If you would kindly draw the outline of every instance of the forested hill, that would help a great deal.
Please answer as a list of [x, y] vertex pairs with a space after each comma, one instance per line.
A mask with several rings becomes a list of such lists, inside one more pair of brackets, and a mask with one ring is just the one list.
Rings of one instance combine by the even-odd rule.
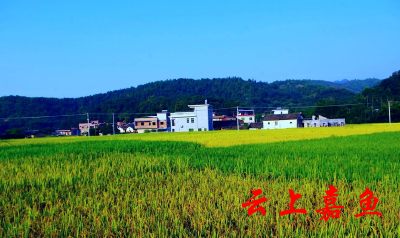
[[305, 80], [295, 80], [277, 81], [272, 83], [260, 82], [233, 77], [234, 78], [221, 78], [196, 80], [190, 79], [177, 79], [154, 82], [139, 86], [86, 97], [57, 99], [53, 98], [34, 98], [15, 96], [0, 97], [0, 117], [38, 116], [45, 115], [59, 115], [92, 112], [127, 112], [154, 113], [163, 109], [174, 111], [187, 110], [187, 104], [203, 103], [205, 99], [216, 108], [232, 106], [260, 107], [275, 106], [290, 106], [313, 105], [320, 99], [335, 98], [340, 101], [349, 101], [356, 95], [348, 90], [331, 88]]
[[313, 83], [315, 83], [323, 85], [328, 87], [339, 88], [347, 89], [348, 90], [355, 93], [359, 93], [361, 92], [367, 87], [371, 88], [377, 85], [381, 82], [381, 80], [374, 78], [368, 78], [370, 79], [360, 80], [356, 79], [354, 80], [346, 80], [331, 82], [320, 80], [309, 80]]
[[[270, 83], [245, 80], [236, 77], [194, 80], [190, 79], [179, 79], [160, 81], [138, 86], [80, 98], [34, 98], [15, 96], [0, 97], [0, 118], [47, 116], [91, 113], [91, 119], [98, 119], [108, 122], [112, 121], [112, 115], [103, 113], [117, 113], [115, 120], [131, 122], [135, 116], [153, 115], [165, 108], [171, 112], [188, 110], [187, 105], [203, 103], [205, 99], [217, 109], [224, 108], [231, 108], [237, 106], [255, 108], [259, 117], [266, 107], [280, 107], [292, 108], [291, 111], [300, 110], [307, 116], [314, 114], [320, 114], [332, 118], [346, 118], [346, 123], [387, 122], [388, 118], [388, 110], [387, 101], [400, 101], [400, 72], [395, 72], [389, 78], [382, 80], [377, 86], [365, 88], [359, 95], [344, 89], [324, 86], [311, 80], [289, 80]], [[45, 130], [49, 132], [54, 128], [68, 129], [86, 121], [86, 116], [75, 116], [71, 117], [61, 117], [30, 119], [0, 119], [0, 134], [11, 128], [25, 128]], [[392, 103], [392, 122], [400, 121], [400, 103]], [[232, 114], [234, 109], [229, 110], [217, 110], [218, 114]], [[345, 103], [352, 105], [344, 107], [330, 106]], [[295, 108], [301, 106], [309, 106], [316, 105], [321, 107], [309, 107]]]

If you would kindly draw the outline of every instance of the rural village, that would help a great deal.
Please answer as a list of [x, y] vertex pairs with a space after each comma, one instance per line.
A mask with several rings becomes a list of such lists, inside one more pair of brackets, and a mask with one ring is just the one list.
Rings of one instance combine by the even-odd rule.
[[[216, 115], [211, 104], [208, 104], [206, 99], [205, 104], [187, 105], [192, 110], [188, 112], [179, 112], [171, 113], [166, 110], [159, 112], [154, 116], [141, 117], [135, 118], [133, 122], [116, 122], [114, 132], [122, 134], [127, 133], [142, 133], [165, 132], [182, 132], [201, 131], [224, 130], [246, 129], [250, 130], [273, 129], [299, 128], [316, 127], [341, 127], [345, 126], [345, 118], [338, 118], [332, 119], [319, 115], [314, 115], [310, 118], [306, 118], [301, 112], [297, 113], [289, 113], [289, 109], [278, 108], [264, 113], [261, 122], [256, 122], [254, 110], [240, 109], [237, 110], [237, 115], [227, 116], [229, 115]], [[53, 135], [58, 136], [83, 135], [88, 135], [90, 128], [96, 129], [100, 126], [105, 125], [112, 125], [113, 123], [96, 120], [91, 121], [80, 123], [78, 127], [67, 129], [55, 130]], [[41, 130], [33, 130], [23, 132], [29, 137], [42, 137], [47, 136]], [[103, 136], [103, 133], [98, 134]]]

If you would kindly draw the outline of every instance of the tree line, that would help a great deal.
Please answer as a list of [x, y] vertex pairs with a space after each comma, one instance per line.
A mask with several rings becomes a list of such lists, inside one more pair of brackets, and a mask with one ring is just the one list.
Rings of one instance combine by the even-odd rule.
[[[312, 80], [289, 80], [270, 83], [253, 80], [244, 80], [239, 77], [204, 79], [197, 80], [191, 79], [178, 79], [159, 81], [146, 84], [96, 95], [77, 98], [45, 98], [13, 96], [0, 97], [0, 118], [6, 118], [51, 115], [61, 115], [87, 113], [111, 113], [103, 117], [103, 121], [112, 122], [112, 113], [120, 113], [115, 117], [116, 121], [132, 122], [134, 117], [152, 115], [165, 109], [171, 112], [188, 110], [187, 105], [204, 103], [205, 99], [217, 109], [222, 108], [229, 108], [215, 111], [220, 115], [231, 115], [235, 113], [234, 107], [239, 106], [247, 108], [255, 108], [259, 120], [266, 107], [287, 107], [292, 112], [302, 111], [305, 115], [320, 114], [331, 118], [344, 117], [347, 123], [387, 122], [388, 101], [394, 101], [399, 100], [400, 86], [399, 71], [394, 73], [388, 78], [381, 81], [377, 86], [367, 87], [360, 93], [351, 92], [343, 88], [338, 88], [327, 86]], [[44, 119], [1, 119], [0, 126], [0, 133], [12, 128], [25, 128], [45, 130], [50, 131], [54, 129], [68, 129], [86, 121], [86, 116], [79, 117], [64, 117]], [[400, 116], [398, 104], [392, 104], [392, 122], [400, 121]], [[358, 104], [345, 107], [331, 107], [340, 104]], [[320, 106], [313, 108], [306, 106]], [[370, 82], [376, 84], [376, 80]]]

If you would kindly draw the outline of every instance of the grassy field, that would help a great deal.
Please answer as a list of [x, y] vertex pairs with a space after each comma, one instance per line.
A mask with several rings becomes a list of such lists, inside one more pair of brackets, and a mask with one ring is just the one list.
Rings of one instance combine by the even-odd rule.
[[[383, 125], [352, 125], [341, 128], [316, 128], [256, 131], [220, 131], [210, 132], [141, 134], [95, 137], [74, 137], [12, 140], [0, 141], [0, 237], [81, 236], [182, 237], [205, 236], [264, 236], [297, 237], [311, 236], [334, 237], [362, 237], [369, 236], [400, 237], [400, 231], [400, 124]], [[323, 195], [333, 184], [338, 190], [337, 205], [345, 206], [339, 218], [330, 219], [326, 222], [320, 219], [322, 215], [315, 211], [325, 207]], [[360, 196], [366, 188], [370, 189], [379, 200], [375, 210], [384, 216], [365, 216], [357, 218], [353, 216], [361, 213]], [[251, 190], [262, 189], [263, 193], [258, 197], [267, 197], [267, 202], [261, 204], [266, 210], [265, 217], [259, 212], [249, 216], [242, 204], [252, 197]], [[279, 211], [287, 210], [290, 202], [289, 189], [303, 196], [295, 202], [294, 208], [307, 210], [307, 214], [279, 215]]]

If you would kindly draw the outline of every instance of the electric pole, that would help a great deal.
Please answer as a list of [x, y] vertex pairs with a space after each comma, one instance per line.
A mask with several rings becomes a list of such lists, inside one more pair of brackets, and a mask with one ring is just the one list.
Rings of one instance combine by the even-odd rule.
[[89, 117], [89, 113], [87, 113], [87, 117], [88, 127], [88, 135], [90, 138], [90, 130]]
[[237, 129], [239, 132], [239, 124], [238, 111], [238, 105], [237, 107]]
[[113, 135], [115, 135], [115, 127], [114, 122], [115, 124], [114, 119], [114, 112], [113, 114]]
[[390, 107], [390, 101], [388, 101], [389, 113], [389, 124], [391, 127], [391, 120]]

